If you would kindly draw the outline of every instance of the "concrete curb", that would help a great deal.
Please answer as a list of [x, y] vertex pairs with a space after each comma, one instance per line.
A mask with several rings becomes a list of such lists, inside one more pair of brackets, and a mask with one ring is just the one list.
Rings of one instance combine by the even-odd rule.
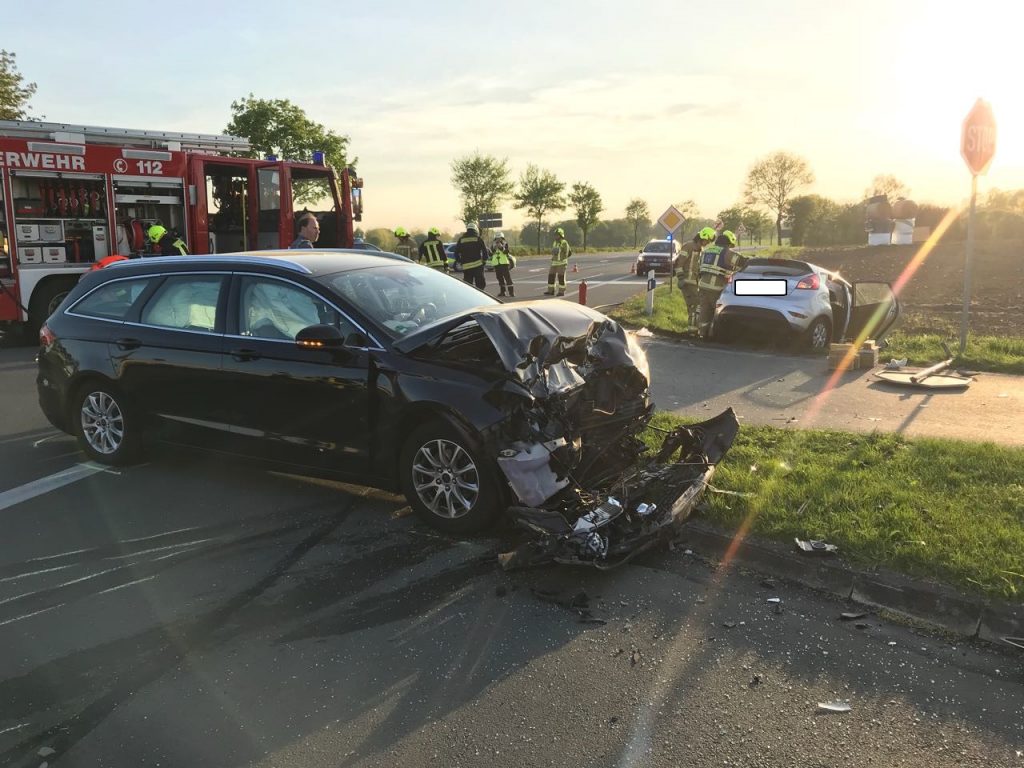
[[[1024, 606], [963, 594], [945, 585], [911, 579], [900, 574], [883, 571], [866, 572], [856, 569], [834, 556], [804, 556], [777, 543], [748, 538], [736, 548], [733, 560], [750, 568], [802, 584], [866, 606], [894, 611], [957, 634], [1002, 644], [1005, 636], [1024, 637]], [[721, 558], [733, 543], [733, 536], [701, 521], [691, 520], [681, 529], [683, 540], [702, 553]]]

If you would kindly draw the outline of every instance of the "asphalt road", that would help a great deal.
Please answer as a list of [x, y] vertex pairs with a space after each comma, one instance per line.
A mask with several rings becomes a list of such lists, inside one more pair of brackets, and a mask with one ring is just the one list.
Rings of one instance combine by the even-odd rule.
[[[868, 615], [860, 624], [837, 620], [845, 605], [793, 586], [764, 586], [759, 576], [706, 562], [680, 545], [608, 573], [553, 568], [505, 575], [494, 564], [502, 539], [451, 540], [407, 517], [403, 500], [371, 490], [274, 472], [212, 456], [162, 449], [140, 466], [113, 471], [84, 463], [72, 440], [53, 431], [34, 405], [32, 349], [0, 349], [0, 695], [0, 766], [250, 766], [537, 765], [652, 766], [1024, 766], [1022, 657], [927, 634]], [[850, 712], [825, 713], [818, 703], [848, 701]], [[602, 623], [583, 623], [572, 597]], [[779, 613], [767, 598], [781, 598]]]
[[[579, 285], [584, 279], [588, 283], [587, 304], [592, 307], [607, 306], [621, 302], [644, 288], [647, 277], [630, 274], [630, 266], [635, 263], [636, 252], [622, 253], [592, 253], [574, 256], [570, 261], [570, 271], [575, 264], [579, 272], [568, 271], [566, 275], [567, 289], [565, 298], [576, 302], [579, 297]], [[550, 258], [545, 256], [521, 259], [512, 274], [518, 300], [542, 298], [546, 289]], [[496, 296], [499, 289], [494, 273], [488, 271], [486, 275], [487, 285], [485, 290]], [[658, 278], [660, 284], [669, 278], [661, 274]]]

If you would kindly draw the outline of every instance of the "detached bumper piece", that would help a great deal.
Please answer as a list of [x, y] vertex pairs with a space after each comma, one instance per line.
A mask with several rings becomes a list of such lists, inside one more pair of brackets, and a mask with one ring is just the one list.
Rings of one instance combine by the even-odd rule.
[[534, 534], [536, 538], [498, 557], [505, 570], [529, 567], [551, 562], [608, 569], [619, 566], [659, 543], [670, 539], [700, 501], [717, 466], [734, 442], [740, 426], [732, 408], [707, 421], [677, 429], [667, 435], [657, 455], [642, 457], [641, 462], [629, 468], [614, 481], [596, 489], [566, 489], [544, 507], [513, 506], [507, 511], [516, 525]]

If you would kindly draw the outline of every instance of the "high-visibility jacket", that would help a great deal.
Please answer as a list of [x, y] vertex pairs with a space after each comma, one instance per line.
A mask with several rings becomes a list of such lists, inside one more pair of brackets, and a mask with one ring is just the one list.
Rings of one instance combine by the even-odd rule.
[[429, 267], [436, 269], [445, 270], [447, 262], [443, 244], [441, 240], [435, 237], [428, 237], [419, 247], [419, 262]]
[[459, 237], [454, 248], [456, 261], [461, 263], [463, 271], [483, 266], [488, 257], [488, 249], [480, 236], [467, 233]]
[[728, 277], [740, 267], [740, 255], [728, 248], [716, 245], [712, 245], [704, 249], [701, 260], [698, 285], [700, 289], [719, 292], [725, 287]]
[[399, 239], [394, 251], [396, 253], [412, 260], [416, 260], [418, 253], [418, 247], [415, 242], [411, 237], [407, 236]]
[[180, 236], [168, 232], [162, 236], [158, 244], [161, 255], [188, 255], [188, 250], [186, 245]]
[[692, 241], [681, 246], [681, 251], [683, 255], [683, 268], [681, 271], [681, 283], [697, 286], [699, 282], [699, 275], [703, 246], [701, 243]]
[[567, 266], [569, 258], [572, 254], [572, 250], [566, 238], [562, 236], [553, 243], [552, 254], [551, 267], [555, 268]]
[[490, 264], [493, 266], [507, 265], [511, 265], [511, 260], [508, 251], [497, 246], [492, 252], [490, 260]]

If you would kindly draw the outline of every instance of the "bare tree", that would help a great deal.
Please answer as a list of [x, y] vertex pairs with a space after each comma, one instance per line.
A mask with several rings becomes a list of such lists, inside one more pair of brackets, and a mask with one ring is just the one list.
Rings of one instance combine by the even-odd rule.
[[886, 195], [890, 200], [894, 200], [906, 198], [909, 193], [909, 188], [902, 182], [893, 175], [883, 174], [874, 177], [871, 185], [865, 192], [864, 198], [869, 198], [878, 195]]
[[783, 215], [789, 200], [799, 188], [811, 184], [815, 179], [806, 161], [801, 157], [782, 151], [778, 151], [758, 161], [749, 171], [745, 187], [745, 195], [749, 204], [761, 204], [776, 214], [777, 235], [781, 244]]
[[633, 248], [637, 247], [638, 230], [641, 224], [649, 224], [650, 218], [650, 213], [649, 208], [646, 202], [638, 198], [635, 198], [629, 201], [625, 211], [625, 217], [633, 227], [634, 239], [634, 243]]

